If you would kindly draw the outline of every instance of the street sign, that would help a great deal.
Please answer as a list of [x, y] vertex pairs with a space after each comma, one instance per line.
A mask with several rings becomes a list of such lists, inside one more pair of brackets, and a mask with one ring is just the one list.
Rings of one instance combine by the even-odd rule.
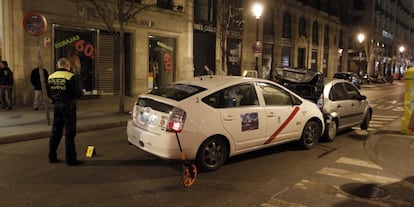
[[31, 35], [34, 36], [40, 36], [46, 32], [47, 26], [47, 22], [45, 17], [44, 16], [37, 13], [32, 12], [25, 15], [23, 19], [23, 26], [26, 32]]
[[39, 73], [41, 84], [42, 89], [43, 103], [45, 110], [47, 122], [48, 125], [52, 124], [51, 123], [48, 104], [48, 100], [46, 86], [44, 78], [43, 69], [41, 63], [41, 58], [39, 42], [39, 36], [43, 35], [46, 32], [47, 28], [47, 21], [46, 19], [43, 15], [33, 12], [26, 14], [23, 19], [23, 26], [25, 30], [29, 35], [37, 37], [36, 39], [36, 43], [38, 50], [38, 63]]
[[262, 53], [263, 47], [263, 43], [260, 41], [255, 41], [252, 45], [252, 50], [256, 53]]

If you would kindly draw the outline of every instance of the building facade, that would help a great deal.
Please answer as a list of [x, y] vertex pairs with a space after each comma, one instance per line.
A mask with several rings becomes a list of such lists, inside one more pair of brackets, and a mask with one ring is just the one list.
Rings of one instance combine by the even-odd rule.
[[[101, 19], [96, 8], [81, 1], [65, 0], [44, 0], [40, 1], [20, 0], [2, 0], [0, 4], [1, 11], [0, 30], [0, 36], [2, 52], [2, 59], [7, 60], [14, 73], [15, 84], [14, 99], [16, 104], [31, 105], [33, 98], [30, 81], [31, 70], [41, 64], [51, 73], [55, 68], [56, 60], [64, 56], [72, 61], [72, 70], [80, 78], [82, 88], [86, 89], [88, 95], [118, 95], [120, 90], [119, 47], [111, 32]], [[180, 0], [165, 0], [161, 1], [145, 0], [141, 6], [145, 8], [132, 18], [125, 32], [125, 81], [125, 94], [133, 96], [151, 89], [159, 84], [166, 84], [181, 79], [193, 77], [193, 62], [192, 58], [193, 44], [192, 32], [193, 22], [193, 8], [192, 1]], [[39, 15], [47, 20], [47, 27], [42, 35], [34, 35], [26, 31], [37, 25], [30, 23]], [[118, 26], [115, 22], [115, 33]]]
[[[347, 71], [348, 53], [348, 27], [341, 22], [340, 18], [329, 13], [333, 8], [327, 7], [327, 11], [312, 7], [314, 5], [292, 0], [264, 0], [260, 1], [238, 0], [195, 0], [194, 54], [194, 65], [199, 72], [204, 64], [212, 65], [216, 74], [241, 75], [244, 70], [258, 70], [259, 77], [267, 78], [274, 67], [284, 66], [306, 68], [323, 72], [327, 76], [332, 76], [335, 71]], [[226, 33], [219, 27], [223, 27], [220, 20], [225, 22], [228, 18], [227, 38], [226, 50], [222, 50], [220, 44], [220, 36]], [[263, 4], [263, 12], [259, 18], [253, 16], [252, 8], [255, 3]], [[223, 2], [230, 2], [228, 6], [222, 6]], [[205, 49], [202, 53], [195, 48], [201, 48]], [[224, 8], [231, 8], [227, 11], [219, 12]], [[212, 42], [216, 38], [215, 49]], [[222, 58], [224, 52], [228, 58]], [[219, 18], [221, 14], [226, 16], [223, 18]], [[343, 8], [338, 6], [337, 11]]]
[[[328, 77], [339, 71], [349, 71], [367, 73], [371, 75], [401, 73], [412, 58], [414, 24], [412, 12], [414, 3], [410, 0], [269, 0], [141, 0], [139, 7], [145, 8], [132, 18], [125, 32], [124, 49], [125, 71], [123, 81], [119, 67], [120, 48], [112, 32], [118, 33], [120, 25], [114, 24], [113, 32], [105, 25], [95, 7], [78, 0], [0, 0], [0, 52], [1, 59], [7, 60], [14, 73], [15, 82], [14, 99], [17, 104], [30, 105], [33, 97], [29, 77], [32, 69], [41, 64], [51, 73], [55, 67], [56, 60], [61, 57], [68, 57], [72, 62], [72, 70], [79, 76], [82, 86], [90, 96], [111, 95], [120, 95], [120, 88], [124, 87], [126, 96], [134, 96], [164, 84], [204, 74], [204, 67], [207, 66], [214, 75], [240, 75], [246, 70], [257, 70], [259, 78], [268, 78], [274, 68], [284, 66], [305, 68], [322, 72]], [[27, 32], [32, 25], [27, 19], [32, 20], [33, 15], [40, 15], [46, 19], [47, 27], [41, 35], [34, 35]], [[259, 18], [253, 15], [252, 8], [255, 3], [263, 4], [263, 10]], [[360, 44], [355, 37], [361, 33], [365, 34], [365, 40]], [[402, 46], [406, 49], [402, 52], [398, 49]], [[108, 14], [115, 20], [115, 14]]]
[[[408, 65], [412, 64], [414, 43], [414, 1], [410, 0], [352, 0], [353, 8], [353, 20], [351, 26], [350, 37], [349, 41], [356, 53], [360, 52], [364, 63], [362, 72], [374, 77], [388, 75], [393, 75], [399, 77], [403, 74]], [[362, 34], [366, 37], [360, 44], [357, 40], [358, 34]], [[357, 55], [353, 55], [355, 61]]]

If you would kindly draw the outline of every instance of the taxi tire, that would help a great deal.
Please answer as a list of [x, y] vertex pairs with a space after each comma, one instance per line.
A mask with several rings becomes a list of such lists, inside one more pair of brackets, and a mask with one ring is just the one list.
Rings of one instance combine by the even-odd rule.
[[227, 144], [223, 139], [215, 137], [211, 137], [203, 142], [200, 147], [197, 153], [196, 160], [197, 167], [202, 171], [213, 171], [217, 169], [225, 163], [228, 157], [228, 151], [229, 149]]
[[310, 120], [305, 125], [303, 129], [300, 141], [301, 146], [305, 149], [311, 149], [315, 147], [315, 146], [318, 142], [321, 135], [321, 128], [319, 124], [316, 121]]

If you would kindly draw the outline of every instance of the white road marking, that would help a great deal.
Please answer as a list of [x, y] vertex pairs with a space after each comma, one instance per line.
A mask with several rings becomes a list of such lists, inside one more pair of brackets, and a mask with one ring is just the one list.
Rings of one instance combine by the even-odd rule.
[[336, 162], [339, 163], [351, 165], [363, 167], [375, 169], [378, 169], [383, 170], [383, 168], [379, 166], [374, 163], [368, 161], [357, 159], [350, 158], [344, 157], [342, 157], [338, 159], [337, 158]]
[[265, 203], [263, 203], [259, 206], [264, 207], [307, 207], [307, 206], [300, 204], [295, 203], [288, 201], [273, 197]]
[[381, 184], [386, 184], [395, 183], [401, 181], [401, 179], [370, 174], [362, 173], [355, 172], [342, 169], [328, 167], [324, 167], [316, 173], [326, 175], [342, 178], [362, 182], [371, 182]]

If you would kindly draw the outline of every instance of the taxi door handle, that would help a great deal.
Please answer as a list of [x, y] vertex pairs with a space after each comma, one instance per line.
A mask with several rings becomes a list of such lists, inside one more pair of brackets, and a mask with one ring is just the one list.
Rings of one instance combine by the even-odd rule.
[[225, 115], [223, 119], [226, 121], [230, 121], [234, 120], [234, 117], [231, 115]]
[[267, 117], [274, 117], [276, 115], [272, 112], [271, 112], [267, 114]]

